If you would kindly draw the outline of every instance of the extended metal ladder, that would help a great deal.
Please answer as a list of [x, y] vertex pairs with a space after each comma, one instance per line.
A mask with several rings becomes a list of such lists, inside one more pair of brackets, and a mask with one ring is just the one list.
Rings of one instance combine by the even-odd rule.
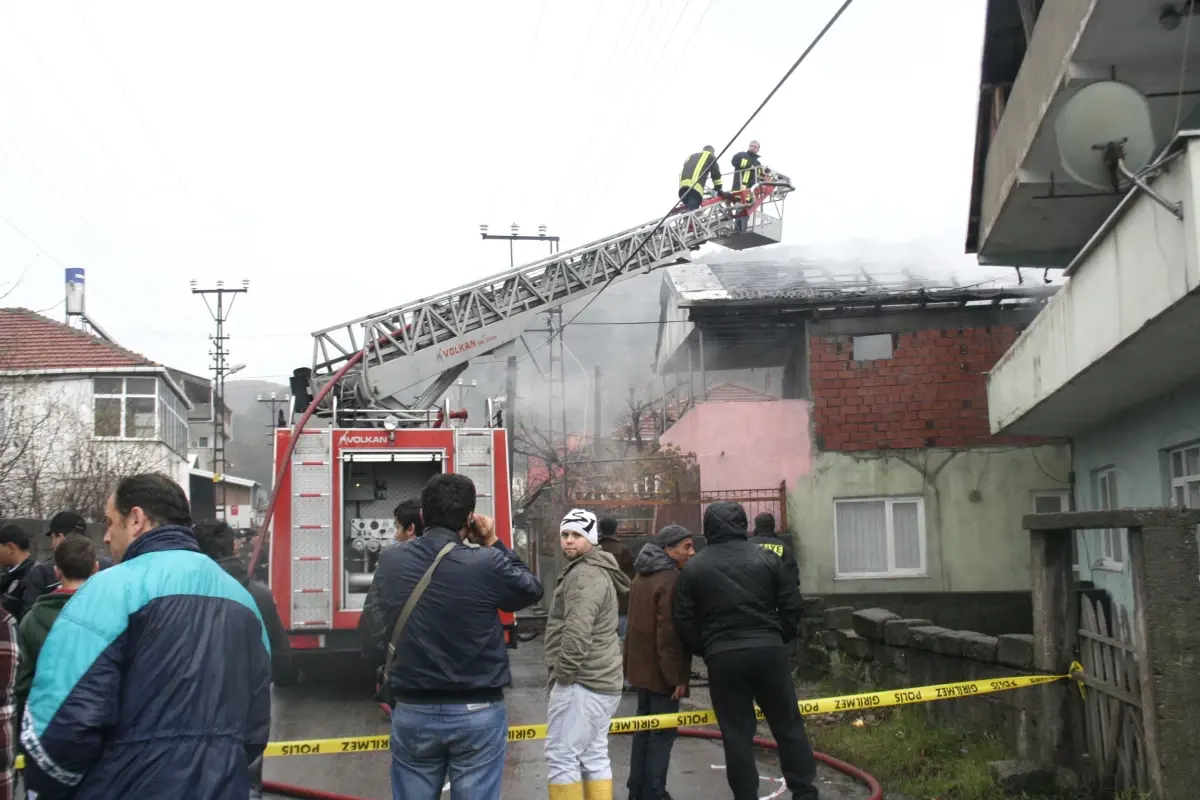
[[[738, 250], [781, 241], [784, 198], [793, 188], [784, 182], [755, 185], [746, 202], [732, 204], [709, 198], [700, 209], [673, 214], [656, 230], [657, 220], [591, 243], [442, 293], [369, 315], [315, 333], [312, 378], [315, 394], [355, 352], [364, 356], [345, 376], [335, 399], [326, 400], [325, 413], [335, 404], [344, 409], [398, 409], [431, 407], [473, 359], [517, 339], [537, 314], [598, 292], [605, 284], [689, 259], [690, 251], [710, 241]], [[434, 377], [434, 382], [411, 404], [402, 403], [396, 395]]]

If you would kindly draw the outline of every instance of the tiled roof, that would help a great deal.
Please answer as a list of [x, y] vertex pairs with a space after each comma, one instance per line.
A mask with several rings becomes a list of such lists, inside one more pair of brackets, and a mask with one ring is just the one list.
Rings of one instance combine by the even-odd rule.
[[704, 402], [762, 402], [779, 400], [779, 398], [764, 392], [732, 382], [724, 382], [710, 388], [703, 396]]
[[83, 369], [160, 366], [141, 355], [69, 326], [23, 308], [0, 308], [0, 371], [52, 369]]

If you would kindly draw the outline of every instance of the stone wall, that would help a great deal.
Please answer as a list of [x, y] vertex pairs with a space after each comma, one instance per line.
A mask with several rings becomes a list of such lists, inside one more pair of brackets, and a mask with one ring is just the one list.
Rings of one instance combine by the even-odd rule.
[[820, 595], [812, 592], [805, 596], [820, 597], [827, 608], [844, 606], [860, 609], [884, 607], [904, 618], [931, 620], [933, 624], [956, 630], [968, 629], [994, 635], [1005, 633], [1032, 633], [1032, 595], [1030, 591], [997, 591], [963, 592], [930, 591], [921, 592]]
[[[990, 680], [1033, 673], [1033, 637], [1025, 632], [995, 636], [940, 627], [925, 619], [906, 618], [882, 608], [855, 610], [849, 606], [826, 607], [820, 599], [807, 599], [802, 642], [795, 655], [803, 674], [811, 679], [834, 672], [855, 677], [864, 685], [888, 690], [967, 681]], [[1029, 758], [1038, 751], [1036, 710], [1042, 696], [1039, 686], [971, 697], [916, 704], [911, 707], [936, 718], [993, 732], [1005, 739], [1019, 758]]]

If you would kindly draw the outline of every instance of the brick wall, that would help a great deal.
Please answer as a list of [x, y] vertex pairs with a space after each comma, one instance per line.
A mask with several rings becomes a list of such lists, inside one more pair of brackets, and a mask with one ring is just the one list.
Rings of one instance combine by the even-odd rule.
[[893, 333], [893, 358], [868, 361], [853, 361], [853, 335], [812, 336], [809, 340], [810, 373], [816, 441], [819, 449], [843, 451], [1040, 443], [1044, 440], [1027, 437], [993, 437], [989, 432], [985, 375], [1015, 340], [1020, 330], [1016, 324], [982, 327], [955, 327]]

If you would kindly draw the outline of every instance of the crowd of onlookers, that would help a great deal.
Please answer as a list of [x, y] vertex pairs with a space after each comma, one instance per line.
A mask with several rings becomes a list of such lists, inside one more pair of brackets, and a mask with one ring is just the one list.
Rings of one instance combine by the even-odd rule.
[[107, 501], [104, 541], [113, 555], [111, 562], [85, 534], [86, 520], [71, 511], [54, 515], [47, 529], [52, 557], [37, 563], [26, 531], [15, 525], [0, 526], [0, 671], [0, 800], [10, 800], [15, 790], [15, 755], [24, 755], [22, 781], [28, 798], [224, 798], [260, 796], [261, 762], [270, 727], [270, 684], [293, 678], [287, 641], [268, 587], [249, 579], [242, 561], [234, 556], [236, 533], [223, 523], [193, 523], [184, 490], [166, 476], [150, 473], [125, 478]]
[[[788, 663], [787, 644], [797, 635], [802, 612], [796, 564], [789, 539], [776, 533], [772, 515], [759, 514], [752, 536], [744, 509], [736, 503], [713, 503], [704, 511], [705, 548], [697, 555], [692, 531], [668, 524], [635, 555], [617, 536], [617, 522], [578, 508], [569, 512], [559, 524], [559, 541], [567, 563], [546, 600], [547, 730], [545, 748], [550, 800], [611, 800], [613, 792], [608, 730], [624, 692], [636, 692], [638, 715], [675, 713], [689, 693], [693, 657], [703, 657], [726, 751], [728, 781], [736, 800], [758, 798], [759, 777], [755, 757], [756, 703], [777, 740], [784, 779], [794, 798], [816, 798], [814, 758], [804, 730]], [[543, 600], [544, 586], [496, 534], [494, 520], [475, 512], [475, 488], [466, 477], [446, 473], [429, 480], [420, 497], [395, 509], [398, 544], [382, 552], [360, 621], [367, 657], [380, 664], [380, 698], [392, 708], [392, 783], [395, 800], [436, 800], [448, 779], [452, 800], [501, 797], [508, 729], [503, 691], [511, 682], [505, 636], [497, 611], [517, 612]], [[634, 734], [627, 789], [630, 800], [669, 800], [667, 776], [676, 729], [666, 726]]]
[[[0, 730], [0, 800], [13, 797], [17, 751], [25, 756], [24, 785], [29, 798], [248, 798], [261, 795], [261, 761], [271, 726], [270, 686], [297, 677], [270, 589], [249, 577], [235, 550], [238, 534], [222, 523], [193, 523], [184, 491], [164, 475], [127, 477], [107, 501], [104, 539], [116, 565], [100, 554], [79, 514], [60, 512], [47, 527], [53, 556], [39, 563], [31, 554], [29, 536], [15, 524], [0, 527]], [[711, 503], [704, 515], [705, 548], [696, 553], [694, 532], [669, 524], [635, 554], [617, 536], [617, 522], [575, 508], [560, 523], [559, 541], [567, 562], [547, 599], [545, 639], [548, 793], [551, 800], [612, 800], [613, 788], [607, 734], [624, 692], [636, 692], [636, 715], [672, 714], [689, 694], [694, 656], [704, 660], [727, 759], [727, 778], [736, 800], [757, 798], [759, 780], [753, 744], [757, 703], [776, 738], [784, 778], [794, 798], [816, 798], [815, 765], [791, 682], [785, 645], [798, 634], [801, 606], [794, 555], [769, 515], [758, 516], [753, 537], [740, 504]], [[517, 612], [545, 599], [542, 583], [498, 536], [494, 520], [475, 511], [476, 487], [462, 475], [440, 474], [429, 480], [420, 497], [396, 508], [398, 543], [382, 552], [360, 621], [365, 656], [379, 665], [379, 698], [391, 708], [391, 781], [396, 800], [436, 800], [449, 780], [451, 800], [494, 800], [502, 795], [508, 725], [503, 692], [511, 683], [506, 633], [497, 612]], [[664, 800], [675, 726], [634, 733], [628, 787], [629, 800]]]

